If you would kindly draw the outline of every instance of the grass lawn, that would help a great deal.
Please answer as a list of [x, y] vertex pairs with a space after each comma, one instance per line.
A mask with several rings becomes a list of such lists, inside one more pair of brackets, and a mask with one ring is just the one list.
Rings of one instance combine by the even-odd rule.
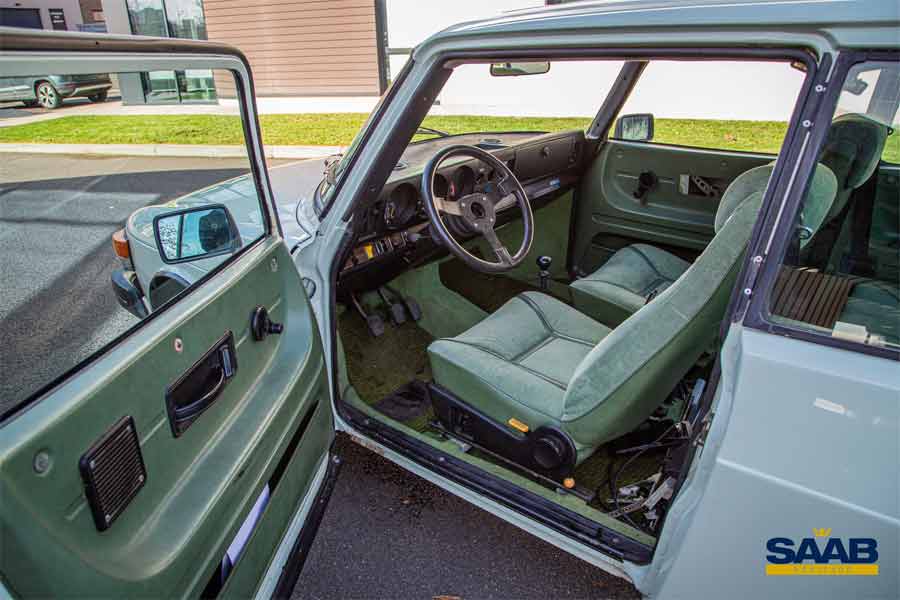
[[[75, 116], [18, 126], [0, 128], [0, 143], [66, 143], [242, 145], [243, 137], [239, 117], [223, 115], [172, 115], [160, 116], [139, 115], [135, 116]], [[775, 153], [779, 150], [786, 128], [786, 123], [773, 121], [657, 119], [655, 123], [655, 142], [719, 149]], [[339, 114], [274, 114], [260, 116], [264, 143], [271, 145], [308, 145], [347, 146], [363, 124], [367, 115], [361, 113]], [[587, 127], [591, 119], [584, 118], [459, 116], [431, 116], [422, 125], [454, 133], [481, 131], [557, 131]], [[890, 162], [900, 162], [900, 133], [889, 138], [883, 157]]]

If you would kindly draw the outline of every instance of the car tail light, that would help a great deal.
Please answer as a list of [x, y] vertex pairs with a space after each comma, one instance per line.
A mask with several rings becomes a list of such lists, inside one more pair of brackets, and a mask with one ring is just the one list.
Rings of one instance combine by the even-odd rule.
[[119, 258], [126, 259], [130, 259], [130, 249], [125, 229], [121, 229], [112, 234], [112, 244], [114, 252]]

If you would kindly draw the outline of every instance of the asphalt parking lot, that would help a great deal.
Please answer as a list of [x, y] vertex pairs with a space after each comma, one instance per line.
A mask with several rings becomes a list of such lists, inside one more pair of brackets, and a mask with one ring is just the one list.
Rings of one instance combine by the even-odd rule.
[[67, 370], [136, 323], [136, 319], [119, 307], [111, 291], [109, 275], [119, 265], [111, 247], [110, 237], [133, 211], [149, 204], [163, 202], [246, 171], [246, 160], [230, 160], [129, 157], [76, 157], [64, 155], [0, 154], [4, 172], [0, 185], [0, 253], [3, 257], [3, 292], [0, 296], [0, 337], [3, 341], [4, 376], [0, 382], [1, 412]]
[[[118, 306], [109, 288], [109, 272], [118, 266], [110, 246], [110, 236], [137, 207], [163, 202], [246, 171], [244, 160], [0, 154], [4, 167], [0, 188], [0, 253], [3, 257], [0, 334], [4, 372], [0, 394], [5, 403], [55, 376], [134, 324], [137, 320]], [[637, 598], [634, 588], [476, 508], [342, 437], [337, 448], [345, 463], [293, 598], [431, 598], [443, 596], [466, 598]], [[310, 164], [292, 189], [312, 188], [321, 176], [321, 166]]]

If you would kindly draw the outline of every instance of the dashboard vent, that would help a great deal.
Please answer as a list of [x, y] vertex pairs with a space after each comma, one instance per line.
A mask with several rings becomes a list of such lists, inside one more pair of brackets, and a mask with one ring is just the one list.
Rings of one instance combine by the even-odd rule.
[[85, 489], [85, 494], [92, 512], [96, 527], [100, 532], [108, 529], [144, 485], [146, 481], [146, 471], [133, 418], [129, 416], [124, 416], [95, 442], [80, 459], [79, 466]]

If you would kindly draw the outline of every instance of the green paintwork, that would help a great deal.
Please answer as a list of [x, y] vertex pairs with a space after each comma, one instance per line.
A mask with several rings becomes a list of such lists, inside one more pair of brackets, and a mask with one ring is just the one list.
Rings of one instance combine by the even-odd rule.
[[[278, 542], [299, 498], [333, 436], [325, 367], [317, 325], [285, 245], [277, 238], [270, 238], [140, 330], [112, 351], [68, 380], [28, 410], [4, 424], [0, 444], [0, 475], [3, 537], [2, 570], [13, 593], [29, 597], [114, 596], [196, 597], [203, 589], [240, 524], [281, 457], [302, 416], [317, 402], [320, 408], [272, 499], [272, 505], [229, 583], [240, 597], [252, 592]], [[77, 466], [80, 455], [113, 423], [126, 413], [134, 417], [148, 474], [147, 483], [108, 531], [97, 533], [85, 500]], [[216, 402], [179, 439], [171, 435], [164, 405], [165, 388], [194, 363], [228, 329], [235, 333], [238, 373]], [[255, 305], [267, 305], [274, 320], [285, 324], [285, 334], [255, 343], [249, 333], [249, 316]], [[40, 475], [32, 467], [36, 452], [43, 450], [50, 455], [51, 469]], [[185, 342], [182, 354], [173, 350], [176, 336]], [[283, 266], [273, 273], [272, 260]]]

